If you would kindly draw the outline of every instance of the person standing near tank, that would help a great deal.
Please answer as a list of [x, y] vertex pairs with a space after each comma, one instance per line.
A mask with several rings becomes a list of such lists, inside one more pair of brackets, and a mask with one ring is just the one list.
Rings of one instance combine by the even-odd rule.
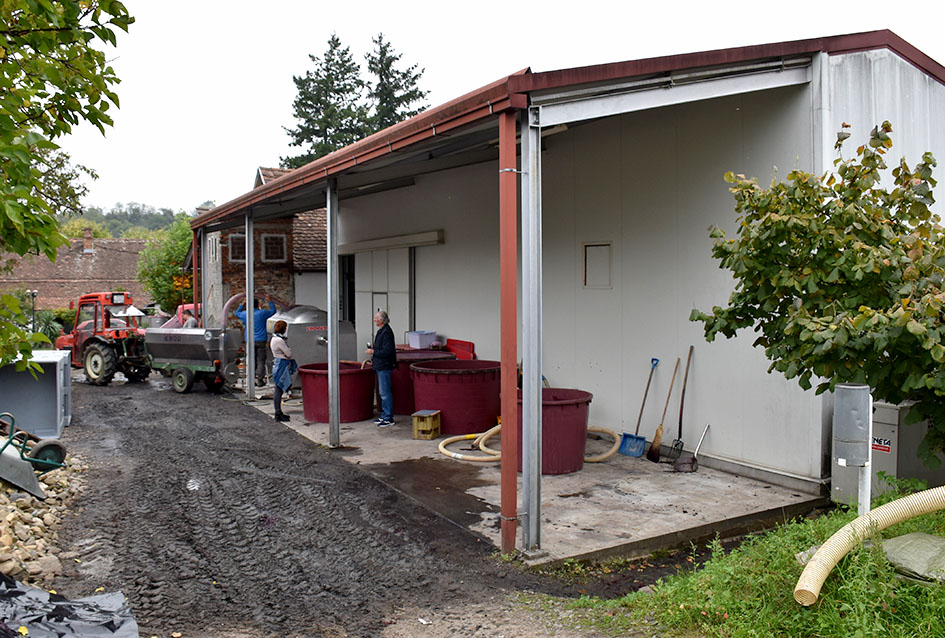
[[292, 383], [292, 376], [298, 368], [288, 344], [286, 335], [287, 323], [282, 320], [275, 322], [273, 336], [270, 341], [270, 346], [273, 356], [273, 377], [274, 391], [273, 395], [274, 411], [274, 420], [278, 422], [289, 421], [289, 416], [282, 412], [282, 401], [283, 393], [290, 390]]
[[[268, 309], [261, 308], [258, 300], [254, 299], [253, 303], [254, 329], [254, 351], [256, 386], [265, 386], [267, 350], [267, 339], [266, 320], [277, 312], [274, 303], [268, 295], [263, 298], [269, 301]], [[233, 314], [244, 324], [244, 340], [249, 341], [247, 319], [247, 313], [242, 303]]]
[[381, 402], [381, 415], [373, 422], [379, 427], [388, 427], [394, 423], [393, 414], [393, 399], [391, 381], [392, 372], [396, 365], [396, 351], [393, 331], [389, 324], [389, 317], [386, 311], [378, 310], [374, 317], [374, 322], [378, 329], [374, 338], [373, 347], [365, 349], [366, 354], [372, 355], [372, 367], [376, 373], [378, 386]]

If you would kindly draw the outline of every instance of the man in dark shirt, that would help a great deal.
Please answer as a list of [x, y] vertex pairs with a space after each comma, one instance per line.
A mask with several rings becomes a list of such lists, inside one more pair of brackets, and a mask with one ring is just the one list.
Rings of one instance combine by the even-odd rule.
[[[253, 299], [254, 333], [255, 373], [257, 386], [265, 386], [267, 352], [268, 351], [267, 342], [268, 335], [266, 327], [266, 320], [276, 313], [276, 306], [267, 294], [264, 298], [268, 300], [270, 306], [266, 309], [261, 308], [258, 299]], [[244, 337], [248, 342], [249, 338], [248, 332], [247, 312], [242, 303], [233, 314], [244, 324]]]
[[372, 367], [376, 372], [381, 403], [381, 415], [374, 421], [378, 427], [387, 427], [393, 424], [393, 398], [391, 384], [391, 378], [392, 372], [396, 365], [396, 351], [393, 332], [389, 324], [389, 317], [386, 311], [378, 310], [374, 318], [374, 322], [378, 329], [374, 339], [373, 348], [367, 348], [366, 353], [372, 355]]

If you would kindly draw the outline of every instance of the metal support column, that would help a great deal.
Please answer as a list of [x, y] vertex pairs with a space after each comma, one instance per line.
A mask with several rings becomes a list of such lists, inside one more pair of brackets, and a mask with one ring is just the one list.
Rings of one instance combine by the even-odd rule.
[[255, 360], [254, 337], [255, 332], [254, 319], [254, 310], [253, 302], [255, 297], [254, 284], [254, 251], [252, 210], [248, 210], [245, 217], [245, 292], [244, 306], [246, 310], [246, 345], [245, 386], [248, 399], [255, 400]]
[[193, 316], [200, 321], [202, 317], [197, 306], [199, 298], [199, 293], [202, 287], [198, 285], [198, 278], [202, 270], [198, 266], [198, 259], [202, 258], [203, 252], [203, 248], [201, 244], [201, 238], [204, 234], [203, 229], [192, 230], [191, 262], [192, 276], [192, 300], [195, 305]]
[[540, 107], [531, 107], [526, 110], [521, 133], [523, 177], [522, 184], [522, 219], [523, 289], [522, 298], [523, 370], [522, 475], [525, 524], [523, 528], [523, 551], [530, 556], [541, 556], [541, 501], [542, 359], [542, 254], [540, 145], [541, 136]]
[[517, 522], [517, 417], [517, 241], [516, 115], [513, 111], [505, 111], [500, 115], [499, 132], [499, 215], [500, 237], [500, 293], [501, 411], [501, 444], [503, 452], [501, 464], [501, 550], [504, 555], [514, 551]]
[[[199, 293], [200, 313], [199, 311], [200, 326], [205, 328], [209, 327], [206, 321], [206, 314], [208, 311], [208, 300], [207, 283], [205, 276], [208, 266], [208, 255], [209, 241], [208, 234], [205, 228], [201, 228], [199, 232], [199, 240], [200, 260], [199, 275], [201, 279], [199, 289]], [[195, 299], [195, 302], [199, 300]]]
[[339, 372], [340, 360], [338, 346], [338, 335], [340, 300], [338, 266], [338, 197], [336, 180], [332, 179], [328, 181], [326, 194], [327, 210], [326, 220], [327, 230], [327, 264], [328, 316], [328, 390], [329, 412], [329, 445], [333, 448], [340, 447], [340, 435]]

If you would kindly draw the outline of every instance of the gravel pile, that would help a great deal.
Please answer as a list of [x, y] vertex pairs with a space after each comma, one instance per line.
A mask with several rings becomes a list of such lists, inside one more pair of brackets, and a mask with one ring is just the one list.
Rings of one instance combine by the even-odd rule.
[[41, 500], [5, 482], [0, 480], [0, 572], [21, 582], [37, 586], [50, 585], [54, 577], [62, 572], [62, 561], [70, 558], [57, 545], [57, 529], [84, 484], [82, 473], [88, 469], [87, 465], [76, 457], [68, 457], [66, 468], [59, 468], [38, 478], [47, 497]]

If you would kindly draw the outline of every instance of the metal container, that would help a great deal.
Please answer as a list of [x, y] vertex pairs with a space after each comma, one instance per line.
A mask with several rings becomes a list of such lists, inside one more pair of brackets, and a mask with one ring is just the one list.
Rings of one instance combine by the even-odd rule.
[[71, 369], [69, 363], [69, 350], [34, 350], [32, 360], [42, 368], [42, 372], [33, 376], [29, 370], [16, 371], [15, 363], [0, 367], [0, 412], [9, 412], [14, 415], [16, 427], [40, 437], [57, 438], [71, 421]]
[[230, 362], [235, 360], [241, 343], [241, 332], [240, 328], [216, 329], [193, 328], [185, 329], [148, 328], [145, 333], [145, 343], [156, 367], [177, 364], [188, 366], [196, 365], [201, 366], [212, 365], [215, 360]]
[[[314, 306], [299, 305], [278, 312], [267, 320], [267, 331], [271, 336], [275, 322], [282, 320], [287, 324], [286, 337], [294, 358], [299, 366], [317, 363], [327, 363], [328, 355], [327, 343], [328, 313]], [[338, 340], [340, 359], [354, 361], [358, 359], [357, 337], [353, 324], [348, 321], [338, 321]]]

